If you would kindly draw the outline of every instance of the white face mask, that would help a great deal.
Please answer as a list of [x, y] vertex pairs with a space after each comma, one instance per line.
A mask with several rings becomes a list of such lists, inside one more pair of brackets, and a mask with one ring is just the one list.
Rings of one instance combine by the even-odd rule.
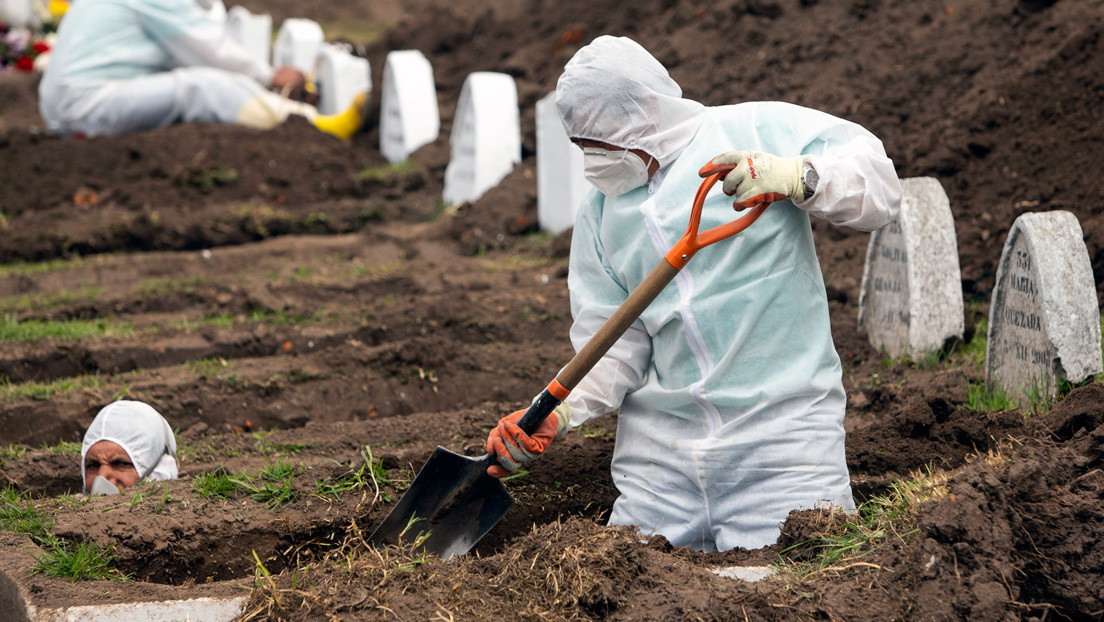
[[627, 150], [610, 151], [600, 148], [587, 147], [583, 149], [584, 157], [584, 177], [606, 196], [617, 196], [648, 183], [650, 163], [645, 163], [641, 157]]

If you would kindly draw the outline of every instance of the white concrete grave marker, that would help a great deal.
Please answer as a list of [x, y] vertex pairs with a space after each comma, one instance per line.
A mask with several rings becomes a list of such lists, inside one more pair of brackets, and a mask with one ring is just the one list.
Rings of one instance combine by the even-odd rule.
[[267, 63], [271, 57], [272, 19], [268, 14], [253, 15], [244, 6], [236, 5], [228, 9], [227, 32], [231, 39], [237, 42], [254, 58]]
[[323, 44], [319, 50], [311, 74], [318, 88], [319, 96], [318, 109], [321, 114], [333, 114], [344, 111], [351, 105], [357, 94], [371, 92], [371, 81], [369, 61], [365, 58], [355, 56], [343, 47], [331, 44]]
[[537, 193], [538, 220], [542, 230], [557, 233], [573, 226], [576, 211], [586, 192], [591, 186], [584, 177], [582, 150], [571, 143], [562, 123], [555, 105], [555, 91], [536, 102]]
[[213, 18], [225, 28], [227, 24], [228, 16], [228, 12], [226, 7], [222, 0], [213, 0], [210, 7], [207, 12]]
[[0, 21], [7, 23], [12, 28], [29, 28], [34, 29], [38, 27], [40, 23], [39, 17], [34, 7], [34, 0], [0, 0]]
[[872, 344], [892, 357], [908, 355], [918, 360], [926, 354], [941, 349], [949, 339], [961, 339], [964, 331], [964, 309], [956, 233], [948, 198], [938, 180], [929, 177], [901, 179], [903, 194], [901, 209], [897, 220], [872, 233], [868, 246], [859, 304], [859, 325], [867, 334]]
[[288, 18], [282, 23], [273, 46], [272, 65], [277, 68], [286, 65], [291, 66], [306, 74], [312, 70], [319, 51], [324, 41], [324, 35], [320, 25], [312, 20], [297, 18]]
[[1075, 383], [1102, 372], [1100, 317], [1094, 278], [1081, 227], [1076, 217], [1068, 211], [1022, 214], [1014, 223], [1003, 248], [990, 307], [987, 353], [987, 378], [1025, 407], [1033, 393], [1040, 397], [1057, 395], [1059, 379]]
[[380, 151], [389, 162], [396, 163], [406, 160], [411, 152], [439, 138], [440, 118], [435, 83], [430, 62], [420, 51], [414, 50], [390, 51], [386, 58], [382, 81], [380, 123]]
[[443, 198], [446, 203], [473, 202], [504, 178], [520, 160], [521, 145], [519, 116], [516, 85], [512, 77], [506, 74], [491, 72], [475, 72], [467, 76], [462, 89], [450, 138], [450, 160], [445, 172]]

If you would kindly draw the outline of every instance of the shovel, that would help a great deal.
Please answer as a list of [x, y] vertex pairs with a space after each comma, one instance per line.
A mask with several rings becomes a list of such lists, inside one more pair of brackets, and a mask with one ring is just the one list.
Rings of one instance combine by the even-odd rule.
[[[505, 515], [515, 502], [501, 481], [487, 474], [487, 468], [498, 463], [494, 456], [466, 457], [438, 446], [397, 505], [369, 538], [369, 544], [375, 547], [405, 544], [419, 551], [435, 554], [445, 559], [466, 553]], [[541, 393], [517, 423], [526, 434], [532, 434], [552, 411], [585, 376], [687, 263], [698, 250], [743, 231], [761, 215], [770, 203], [759, 204], [735, 221], [698, 233], [703, 203], [712, 186], [735, 166], [706, 165], [699, 173], [706, 176], [695, 196], [688, 230], [640, 285], [636, 287], [603, 326]]]

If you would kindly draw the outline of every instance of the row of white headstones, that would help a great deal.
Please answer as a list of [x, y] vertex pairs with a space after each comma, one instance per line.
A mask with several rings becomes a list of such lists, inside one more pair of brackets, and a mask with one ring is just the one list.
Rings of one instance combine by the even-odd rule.
[[[450, 138], [450, 160], [445, 172], [442, 200], [449, 205], [475, 201], [505, 178], [521, 160], [521, 132], [517, 89], [514, 79], [508, 74], [484, 71], [468, 74], [462, 87]], [[359, 91], [372, 92], [368, 60], [352, 56], [346, 49], [324, 42], [322, 28], [312, 20], [293, 18], [284, 20], [270, 49], [272, 19], [267, 15], [254, 15], [237, 5], [227, 12], [227, 32], [249, 52], [276, 65], [291, 65], [310, 75], [320, 88], [319, 111], [326, 115], [345, 109]], [[441, 121], [431, 64], [420, 51], [412, 50], [392, 51], [386, 56], [380, 105], [380, 151], [392, 164], [405, 160], [414, 150], [437, 139]], [[556, 233], [572, 226], [575, 207], [589, 186], [582, 176], [582, 153], [570, 143], [556, 112], [551, 93], [536, 104], [538, 217], [542, 230]]]
[[[1083, 232], [1076, 216], [1066, 210], [1023, 214], [1015, 220], [1003, 247], [990, 302], [986, 359], [986, 379], [1024, 407], [1037, 398], [1056, 396], [1062, 382], [1077, 383], [1102, 372], [1101, 329], [1097, 292]], [[869, 241], [860, 298], [859, 323], [873, 345], [893, 357], [908, 355], [917, 361], [964, 337], [964, 304], [955, 225], [947, 196], [937, 179], [926, 177], [903, 179], [904, 196], [898, 220], [872, 234]]]

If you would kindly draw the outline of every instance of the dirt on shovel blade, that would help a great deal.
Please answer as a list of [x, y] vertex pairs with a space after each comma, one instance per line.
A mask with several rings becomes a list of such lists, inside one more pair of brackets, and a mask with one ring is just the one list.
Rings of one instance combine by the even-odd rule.
[[[248, 596], [242, 620], [1100, 620], [1104, 610], [1104, 386], [1095, 378], [1030, 413], [980, 401], [989, 302], [1002, 247], [1015, 217], [1027, 212], [1070, 210], [1082, 226], [1099, 298], [1104, 270], [1104, 114], [1104, 0], [964, 0], [957, 2], [738, 0], [705, 5], [682, 0], [521, 2], [270, 2], [246, 2], [254, 13], [310, 18], [368, 58], [378, 86], [389, 50], [420, 49], [433, 64], [442, 121], [440, 137], [396, 167], [379, 155], [378, 96], [367, 129], [345, 143], [296, 118], [268, 132], [192, 123], [125, 136], [67, 140], [43, 132], [33, 73], [0, 73], [0, 446], [0, 569], [39, 608], [200, 596]], [[765, 549], [702, 553], [672, 547], [662, 537], [604, 525], [617, 495], [609, 471], [618, 422], [614, 412], [557, 439], [542, 459], [504, 484], [517, 503], [468, 555], [447, 561], [400, 546], [372, 548], [365, 541], [395, 506], [437, 446], [463, 456], [481, 457], [488, 430], [501, 416], [526, 406], [572, 356], [567, 275], [570, 234], [538, 232], [534, 104], [551, 91], [571, 54], [599, 34], [630, 35], [654, 53], [689, 97], [709, 105], [771, 99], [809, 106], [859, 123], [881, 138], [901, 177], [934, 176], [947, 192], [955, 219], [966, 304], [966, 341], [929, 362], [889, 358], [872, 348], [857, 326], [857, 305], [868, 236], [812, 219], [847, 394], [847, 457], [859, 515], [824, 508], [791, 513], [777, 543]], [[473, 71], [504, 71], [518, 83], [523, 159], [500, 184], [473, 203], [446, 207], [440, 200], [456, 103], [465, 77]], [[80, 498], [79, 442], [97, 410], [119, 397], [149, 402], [178, 429], [180, 479], [142, 484], [111, 497]], [[733, 566], [774, 566], [776, 576], [755, 584], [724, 578], [711, 570]], [[82, 564], [61, 564], [79, 550]]]

